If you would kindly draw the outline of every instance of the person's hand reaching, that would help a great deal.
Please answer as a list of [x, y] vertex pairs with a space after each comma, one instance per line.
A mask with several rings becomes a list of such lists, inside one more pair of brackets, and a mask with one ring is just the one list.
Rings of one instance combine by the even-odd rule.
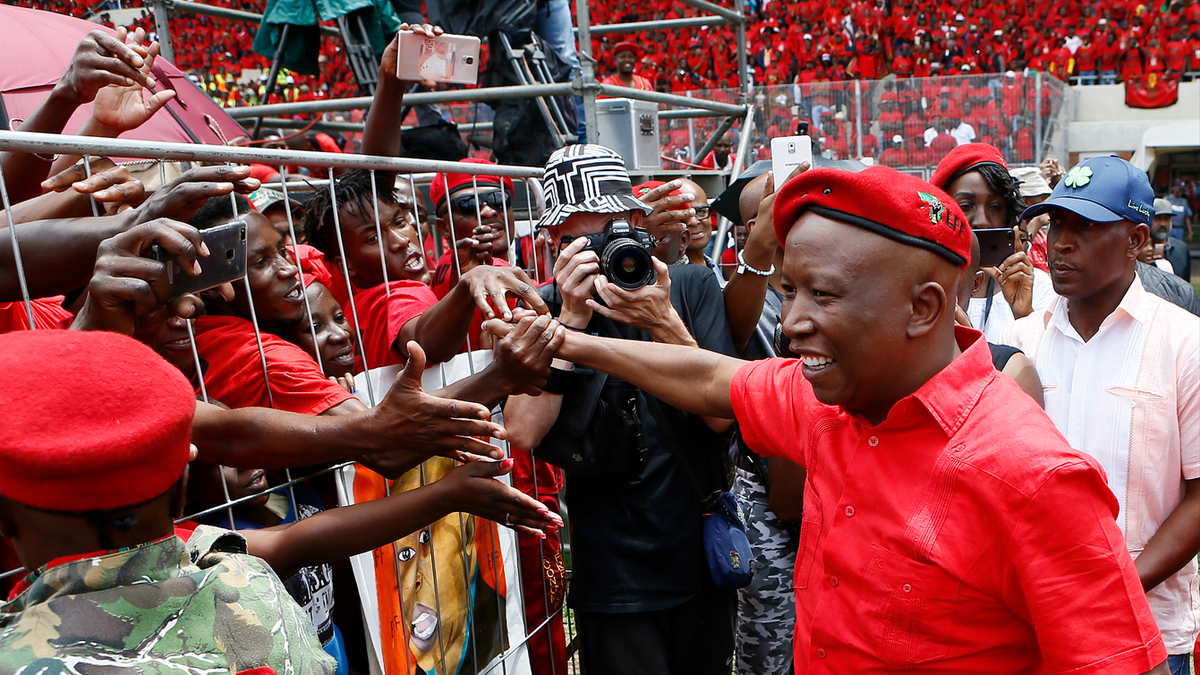
[[183, 221], [189, 220], [210, 198], [227, 195], [235, 191], [242, 194], [248, 194], [261, 186], [260, 180], [250, 177], [250, 167], [218, 165], [189, 170], [158, 190], [140, 207], [136, 222], [141, 223], [163, 217], [168, 217]]
[[90, 161], [92, 174], [89, 178], [84, 164], [77, 164], [43, 181], [42, 188], [50, 192], [64, 192], [70, 189], [81, 195], [90, 195], [100, 203], [109, 215], [121, 213], [141, 205], [146, 199], [146, 192], [144, 184], [133, 176], [126, 167], [116, 165], [108, 158], [98, 158]]
[[[137, 81], [126, 84], [111, 84], [100, 89], [95, 96], [91, 118], [87, 125], [87, 135], [111, 137], [117, 137], [123, 132], [138, 128], [145, 123], [169, 101], [176, 97], [176, 92], [170, 88], [152, 94], [149, 98], [144, 97], [144, 86]], [[141, 55], [144, 61], [138, 71], [148, 80], [152, 80], [151, 70], [161, 48], [158, 42], [151, 42], [147, 48], [139, 45], [144, 36], [140, 28], [133, 35], [134, 43], [129, 46]]]
[[[399, 34], [397, 34], [385, 49], [380, 59], [379, 71], [381, 76], [397, 79], [398, 67]], [[442, 35], [444, 30], [440, 27], [429, 24], [415, 24], [401, 23], [400, 32], [410, 32], [419, 37], [433, 38]], [[437, 83], [431, 80], [418, 81], [420, 85], [426, 89], [436, 89]]]
[[94, 101], [102, 88], [111, 85], [126, 86], [137, 85], [150, 89], [156, 87], [156, 80], [147, 72], [141, 72], [146, 60], [131, 46], [124, 43], [129, 32], [124, 28], [117, 28], [115, 37], [101, 30], [90, 31], [78, 45], [67, 70], [55, 86], [55, 90], [64, 102], [77, 106]]
[[429, 487], [437, 490], [444, 500], [443, 504], [449, 512], [462, 511], [502, 524], [520, 532], [545, 539], [547, 532], [554, 534], [563, 524], [561, 517], [551, 511], [542, 503], [494, 479], [512, 471], [514, 460], [509, 458], [498, 462], [474, 462], [457, 467]]

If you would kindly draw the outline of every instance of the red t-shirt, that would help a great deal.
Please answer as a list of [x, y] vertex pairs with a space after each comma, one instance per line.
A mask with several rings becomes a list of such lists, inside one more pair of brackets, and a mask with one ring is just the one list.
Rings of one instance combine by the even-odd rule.
[[[68, 328], [75, 316], [61, 307], [63, 296], [55, 296], [48, 298], [32, 299], [30, 305], [32, 310], [34, 327], [38, 329], [45, 329]], [[0, 334], [30, 329], [29, 316], [23, 301], [0, 303]]]
[[958, 327], [955, 334], [963, 353], [913, 394], [900, 400], [878, 427], [844, 409], [818, 403], [797, 359], [773, 359], [747, 364], [735, 374], [730, 392], [744, 442], [759, 454], [786, 457], [807, 466], [801, 539], [793, 581], [797, 605], [794, 650], [797, 673], [873, 673], [885, 670], [919, 670], [927, 673], [1146, 672], [1166, 658], [1166, 651], [1115, 518], [1118, 505], [1095, 458], [1070, 448], [1043, 411], [1011, 381], [995, 372], [986, 340], [976, 330]]
[[358, 363], [360, 370], [390, 365], [401, 365], [405, 362], [393, 351], [392, 346], [404, 325], [409, 321], [415, 319], [436, 303], [437, 299], [429, 287], [417, 281], [399, 280], [376, 286], [370, 289], [354, 292], [354, 306], [362, 326], [363, 350], [366, 354], [367, 364]]
[[270, 387], [268, 394], [253, 325], [240, 317], [207, 315], [196, 320], [195, 328], [197, 348], [200, 358], [207, 362], [204, 378], [208, 396], [233, 408], [268, 407], [304, 414], [318, 414], [355, 397], [339, 385], [325, 378], [313, 357], [299, 347], [270, 333], [261, 333]]

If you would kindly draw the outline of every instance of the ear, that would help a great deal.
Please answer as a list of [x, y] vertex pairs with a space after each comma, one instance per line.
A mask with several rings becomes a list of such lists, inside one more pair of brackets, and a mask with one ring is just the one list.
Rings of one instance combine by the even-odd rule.
[[1139, 223], [1130, 229], [1126, 256], [1127, 260], [1131, 260], [1136, 259], [1145, 248], [1150, 237], [1149, 226]]
[[952, 317], [953, 312], [952, 307], [945, 289], [938, 283], [930, 281], [919, 285], [914, 289], [912, 301], [912, 313], [909, 320], [906, 333], [909, 338], [922, 338], [932, 331], [941, 320], [943, 314], [947, 313], [948, 309]]
[[982, 270], [977, 270], [972, 280], [972, 296], [981, 289], [987, 276]]

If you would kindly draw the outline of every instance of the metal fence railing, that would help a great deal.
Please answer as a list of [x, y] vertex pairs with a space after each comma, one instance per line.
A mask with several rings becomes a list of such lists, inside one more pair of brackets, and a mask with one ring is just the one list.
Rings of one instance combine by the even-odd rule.
[[[530, 641], [550, 640], [551, 626], [564, 624], [568, 635], [574, 634], [562, 601], [567, 572], [561, 560], [560, 545], [569, 550], [565, 527], [560, 542], [519, 542], [514, 531], [473, 516], [454, 514], [437, 521], [451, 530], [438, 545], [438, 522], [411, 535], [427, 547], [407, 559], [402, 553], [404, 541], [356, 557], [354, 565], [375, 565], [371, 572], [395, 574], [397, 596], [381, 603], [375, 585], [356, 579], [363, 607], [377, 609], [375, 616], [365, 616], [366, 624], [413, 626], [415, 586], [409, 584], [413, 572], [404, 565], [431, 564], [437, 571], [423, 582], [429, 605], [438, 607], [443, 620], [457, 612], [465, 629], [460, 634], [462, 646], [440, 637], [428, 669], [416, 658], [410, 629], [400, 630], [403, 640], [381, 645], [389, 632], [368, 630], [377, 659], [386, 650], [404, 655], [388, 675], [426, 671], [468, 673], [468, 668], [451, 667], [457, 654], [476, 654], [470, 672], [520, 675], [530, 672]], [[519, 203], [511, 216], [505, 208], [504, 220], [512, 241], [510, 263], [519, 244], [532, 241], [533, 228], [543, 204], [539, 180], [541, 169], [512, 166], [497, 166], [371, 156], [223, 146], [211, 146], [0, 131], [0, 150], [97, 157], [134, 158], [191, 163], [259, 163], [277, 168], [285, 180], [276, 187], [286, 192], [298, 183], [315, 190], [327, 190], [336, 211], [338, 199], [328, 180], [288, 181], [288, 167], [305, 166], [334, 170], [365, 169], [375, 178], [379, 171], [394, 172], [412, 190], [435, 179], [433, 172], [500, 175], [514, 178]], [[372, 473], [353, 463], [340, 463], [298, 477], [285, 470], [275, 475], [268, 491], [288, 495], [294, 507], [299, 486], [324, 481], [325, 488], [332, 477], [342, 504], [354, 501], [358, 481]], [[491, 353], [476, 351], [426, 371], [426, 388], [455, 381], [457, 371], [474, 373]], [[258, 494], [231, 500], [227, 476], [221, 473], [225, 499], [187, 514], [186, 519], [207, 517], [216, 523], [233, 525], [236, 508]], [[435, 458], [395, 481], [382, 481], [383, 494], [431, 483], [450, 460]], [[6, 183], [0, 174], [0, 188], [5, 214], [0, 220], [0, 227], [7, 227], [16, 266], [22, 274], [19, 227], [14, 221]], [[489, 604], [490, 617], [479, 616], [474, 594], [486, 591], [471, 582], [478, 577], [492, 579], [491, 590], [505, 589], [497, 608]], [[561, 649], [537, 672], [564, 675], [577, 671]], [[368, 406], [378, 402], [386, 391], [375, 378], [359, 376]], [[532, 257], [529, 273], [540, 281], [545, 264], [537, 264], [546, 251], [530, 244], [526, 249]], [[370, 370], [361, 335], [363, 328], [352, 301], [346, 313], [353, 316], [362, 363]], [[538, 471], [533, 470], [532, 485], [515, 485], [536, 495], [557, 489], [538, 484]], [[265, 327], [259, 326], [251, 294], [249, 319], [260, 344]], [[268, 394], [273, 389], [267, 357], [258, 350]], [[22, 294], [31, 327], [34, 323], [28, 287], [22, 282]], [[554, 580], [555, 594], [550, 593], [545, 570], [560, 569], [562, 577]], [[532, 457], [496, 441], [508, 454], [532, 463]], [[476, 630], [477, 621], [498, 623], [500, 632]], [[430, 223], [417, 220], [418, 238], [425, 241]], [[193, 358], [199, 363], [196, 335], [188, 325]], [[289, 211], [288, 227], [293, 240], [298, 240], [297, 224]], [[526, 574], [543, 574], [539, 592], [539, 584], [526, 584]], [[204, 370], [198, 369], [200, 395], [206, 397]], [[0, 580], [20, 574], [20, 569], [0, 570]], [[539, 616], [523, 613], [528, 604], [544, 609]], [[525, 592], [542, 594], [538, 602], [526, 603]], [[471, 588], [469, 597], [460, 598], [456, 588]], [[311, 326], [312, 309], [304, 303]], [[464, 561], [474, 561], [474, 571]]]

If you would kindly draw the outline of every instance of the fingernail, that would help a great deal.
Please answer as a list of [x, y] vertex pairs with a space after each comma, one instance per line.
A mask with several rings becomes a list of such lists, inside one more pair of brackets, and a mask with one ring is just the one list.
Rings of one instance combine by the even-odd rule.
[[536, 534], [539, 539], [543, 539], [543, 540], [547, 538], [547, 536], [544, 532], [540, 531], [535, 531]]
[[204, 257], [210, 255], [210, 251], [203, 239], [200, 246], [200, 252]]
[[199, 276], [201, 273], [201, 267], [198, 261], [193, 261], [193, 271], [195, 276]]
[[506, 458], [501, 461], [501, 465], [503, 469], [507, 469], [511, 468], [514, 464], [514, 460], [511, 458]]
[[548, 509], [543, 507], [538, 509], [537, 512], [542, 515], [549, 515], [550, 511]]

